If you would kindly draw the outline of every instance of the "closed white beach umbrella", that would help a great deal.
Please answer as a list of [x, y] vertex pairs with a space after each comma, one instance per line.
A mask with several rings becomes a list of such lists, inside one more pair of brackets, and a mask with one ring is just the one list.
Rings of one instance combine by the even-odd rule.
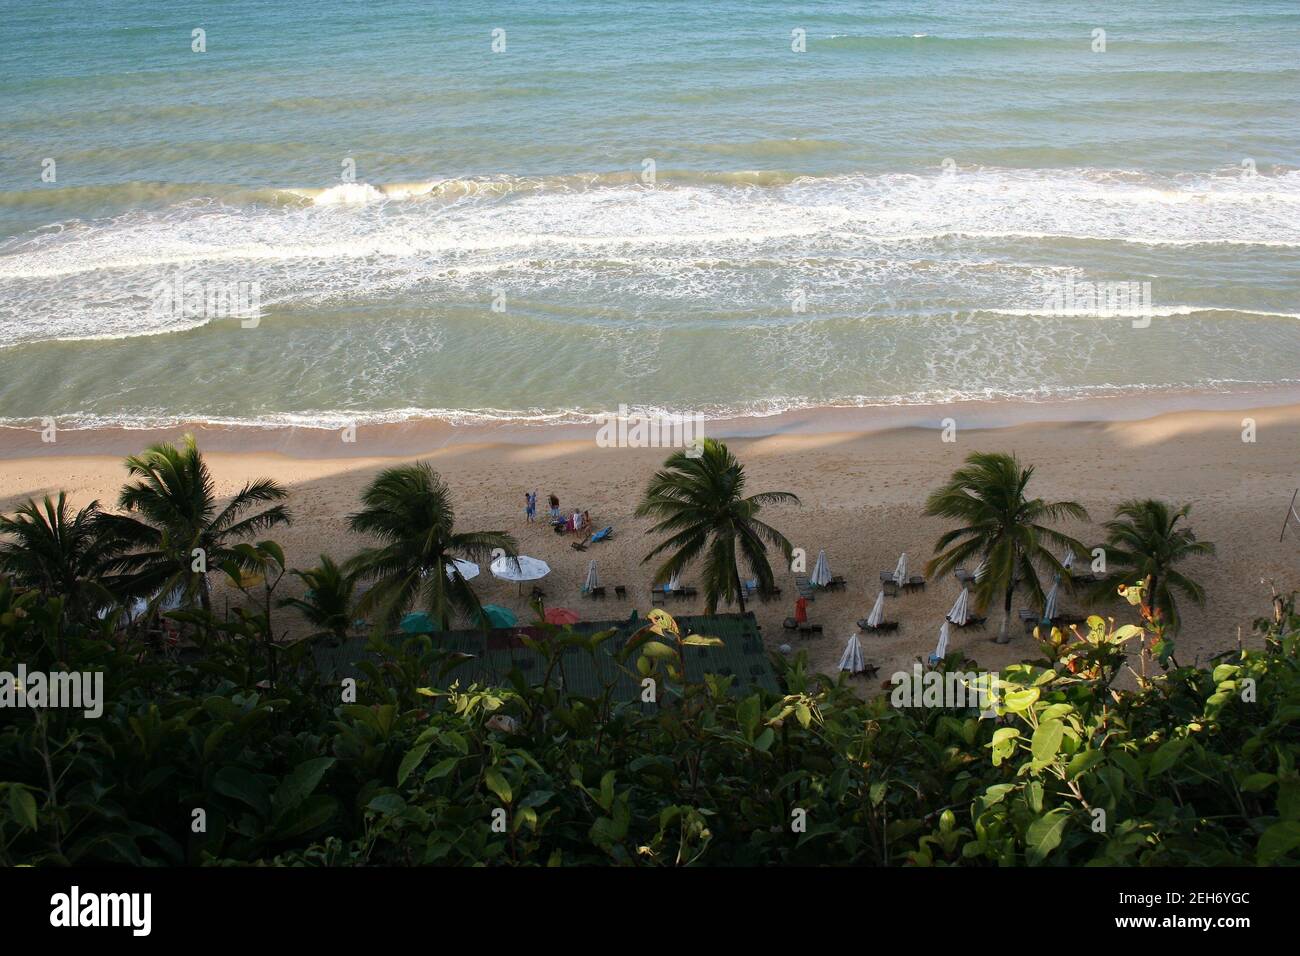
[[839, 669], [853, 674], [862, 672], [865, 668], [865, 661], [858, 636], [855, 631], [849, 638], [839, 664]]
[[811, 584], [821, 587], [829, 584], [832, 578], [827, 559], [825, 549], [820, 549], [815, 565], [809, 579]]
[[893, 576], [894, 582], [899, 585], [906, 584], [908, 568], [906, 551], [900, 557]]
[[985, 558], [976, 568], [973, 575], [973, 579], [977, 582], [981, 581], [988, 569], [988, 562]]
[[1059, 597], [1059, 582], [1051, 588], [1046, 597], [1044, 606], [1043, 619], [1049, 621], [1056, 617], [1058, 613]]
[[665, 588], [666, 591], [676, 591], [681, 590], [681, 584], [678, 572], [674, 572], [671, 576]]
[[1067, 551], [1061, 562], [1063, 567], [1068, 570], [1072, 568], [1076, 556], [1073, 549], [1067, 549]]
[[883, 612], [885, 595], [883, 590], [881, 590], [866, 621], [871, 628], [879, 627], [883, 620]]
[[490, 566], [491, 573], [496, 577], [505, 580], [516, 582], [522, 582], [535, 580], [545, 577], [551, 570], [547, 563], [539, 559], [525, 555], [521, 555], [515, 558], [503, 555], [494, 560]]
[[583, 586], [583, 591], [589, 592], [598, 586], [597, 564], [595, 559], [592, 559], [589, 564]]
[[940, 630], [938, 641], [933, 657], [936, 660], [941, 660], [946, 656], [949, 642], [949, 622], [945, 620]]
[[959, 626], [963, 626], [969, 621], [969, 590], [964, 587], [947, 616], [947, 620]]

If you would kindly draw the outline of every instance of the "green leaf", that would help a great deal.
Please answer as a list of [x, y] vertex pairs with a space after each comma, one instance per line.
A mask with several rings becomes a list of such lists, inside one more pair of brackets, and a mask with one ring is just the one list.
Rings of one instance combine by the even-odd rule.
[[642, 654], [647, 657], [652, 659], [673, 660], [677, 659], [677, 650], [661, 642], [651, 641], [647, 641], [641, 648]]
[[805, 704], [801, 702], [795, 705], [795, 713], [798, 721], [803, 728], [808, 728], [811, 722], [812, 716], [810, 708]]
[[399, 766], [397, 774], [397, 785], [402, 786], [410, 774], [420, 763], [430, 748], [432, 743], [425, 743], [414, 747], [405, 754]]
[[1149, 767], [1149, 775], [1153, 777], [1158, 775], [1173, 766], [1181, 754], [1191, 744], [1191, 738], [1184, 737], [1167, 740], [1157, 749], [1152, 757]]
[[1052, 851], [1060, 844], [1065, 826], [1068, 820], [1068, 812], [1060, 807], [1034, 820], [1029, 826], [1026, 832], [1026, 859], [1032, 865], [1038, 865], [1045, 861]]
[[1267, 773], [1255, 773], [1248, 776], [1241, 784], [1241, 789], [1246, 792], [1259, 792], [1265, 790], [1275, 782], [1277, 778], [1275, 774]]
[[1269, 865], [1287, 855], [1300, 846], [1300, 823], [1293, 821], [1283, 821], [1270, 826], [1261, 836], [1256, 849], [1256, 862], [1260, 865]]
[[14, 817], [22, 826], [33, 831], [37, 829], [38, 823], [36, 801], [26, 787], [14, 784], [9, 789], [9, 801], [10, 809]]
[[1026, 710], [1039, 699], [1040, 691], [1037, 687], [1011, 692], [1003, 697], [1003, 705], [1006, 710], [1012, 712], [1018, 712]]
[[333, 797], [325, 795], [316, 795], [308, 798], [297, 808], [286, 815], [276, 827], [277, 838], [285, 839], [305, 833], [325, 824], [334, 816], [337, 808], [337, 801]]
[[1073, 779], [1086, 772], [1105, 758], [1101, 750], [1088, 749], [1079, 752], [1072, 758], [1067, 766], [1066, 775], [1067, 779]]
[[213, 790], [217, 793], [240, 801], [252, 808], [263, 817], [270, 817], [270, 806], [265, 787], [255, 776], [242, 768], [234, 766], [227, 766], [218, 771], [213, 778]]
[[407, 806], [406, 801], [397, 794], [387, 793], [375, 796], [367, 805], [366, 809], [375, 811], [385, 815], [394, 816], [402, 812]]
[[332, 757], [320, 757], [301, 762], [284, 780], [277, 789], [272, 802], [278, 814], [283, 814], [295, 809], [313, 792], [326, 772], [337, 761]]
[[1048, 720], [1040, 723], [1033, 735], [1031, 742], [1031, 750], [1034, 762], [1041, 765], [1045, 765], [1055, 760], [1065, 730], [1060, 720]]
[[512, 799], [512, 791], [506, 780], [495, 768], [489, 767], [484, 772], [484, 783], [504, 804], [509, 805]]
[[454, 769], [460, 758], [452, 757], [447, 757], [435, 764], [425, 775], [424, 779], [427, 781], [444, 778]]

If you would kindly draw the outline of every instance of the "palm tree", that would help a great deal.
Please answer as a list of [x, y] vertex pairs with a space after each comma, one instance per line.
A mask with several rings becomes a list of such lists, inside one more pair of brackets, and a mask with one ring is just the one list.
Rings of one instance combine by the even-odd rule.
[[308, 589], [303, 598], [286, 598], [279, 601], [280, 607], [294, 607], [316, 630], [308, 639], [329, 638], [333, 644], [340, 645], [345, 641], [353, 619], [353, 599], [356, 582], [355, 576], [345, 571], [328, 556], [321, 554], [319, 566], [306, 571], [292, 570], [293, 574], [302, 580]]
[[349, 517], [352, 531], [377, 536], [383, 544], [364, 550], [345, 563], [345, 571], [376, 582], [357, 607], [363, 614], [377, 610], [376, 630], [392, 629], [419, 599], [444, 630], [449, 629], [453, 609], [472, 616], [482, 609], [475, 593], [453, 562], [458, 557], [482, 563], [490, 561], [494, 552], [517, 557], [518, 551], [514, 538], [503, 532], [455, 532], [454, 513], [447, 486], [425, 461], [381, 471], [362, 496], [363, 510]]
[[637, 517], [652, 516], [659, 520], [647, 533], [670, 535], [643, 558], [643, 564], [666, 552], [671, 556], [656, 570], [654, 584], [667, 581], [703, 553], [703, 574], [707, 614], [715, 613], [720, 600], [737, 601], [743, 615], [745, 608], [739, 561], [743, 559], [763, 591], [774, 587], [773, 573], [767, 557], [768, 545], [776, 546], [788, 563], [793, 547], [783, 535], [757, 518], [762, 505], [800, 501], [794, 494], [772, 491], [743, 498], [746, 480], [744, 468], [723, 443], [706, 438], [697, 458], [679, 450], [667, 459], [663, 469], [654, 474], [636, 511]]
[[128, 515], [104, 515], [101, 520], [132, 547], [132, 553], [119, 558], [118, 567], [129, 574], [134, 594], [170, 595], [179, 591], [191, 603], [196, 594], [204, 611], [211, 610], [211, 593], [208, 571], [231, 561], [243, 565], [243, 558], [232, 546], [237, 540], [292, 521], [288, 509], [281, 503], [245, 516], [256, 505], [284, 500], [289, 494], [271, 479], [261, 478], [248, 483], [218, 510], [212, 478], [192, 435], [185, 435], [179, 448], [166, 442], [149, 447], [143, 454], [126, 458], [128, 473], [137, 480], [123, 487], [118, 504]]
[[927, 575], [943, 575], [969, 559], [987, 560], [987, 568], [973, 594], [981, 607], [987, 607], [996, 597], [1002, 597], [1004, 617], [996, 642], [1008, 643], [1013, 593], [1018, 583], [1023, 583], [1035, 605], [1042, 606], [1044, 598], [1036, 567], [1043, 566], [1059, 575], [1069, 575], [1046, 544], [1082, 553], [1087, 550], [1080, 542], [1042, 524], [1065, 518], [1087, 520], [1087, 511], [1079, 504], [1071, 501], [1050, 503], [1026, 496], [1026, 488], [1034, 472], [1033, 466], [1021, 467], [1015, 456], [999, 453], [972, 453], [944, 486], [929, 495], [924, 513], [961, 521], [964, 525], [942, 535], [935, 544], [935, 555], [926, 566]]
[[1096, 586], [1093, 597], [1113, 597], [1119, 585], [1149, 581], [1145, 592], [1148, 606], [1158, 612], [1172, 634], [1178, 631], [1180, 622], [1173, 591], [1177, 588], [1198, 605], [1204, 604], [1204, 590], [1200, 585], [1174, 569], [1175, 565], [1192, 556], [1213, 554], [1215, 550], [1213, 543], [1197, 541], [1195, 533], [1188, 527], [1175, 527], [1190, 513], [1190, 505], [1184, 505], [1176, 510], [1163, 501], [1130, 499], [1123, 502], [1116, 508], [1114, 519], [1104, 525], [1108, 535], [1105, 550], [1108, 573]]
[[0, 542], [0, 571], [10, 574], [17, 585], [38, 590], [48, 597], [61, 597], [65, 600], [64, 612], [70, 619], [87, 620], [94, 609], [109, 605], [114, 599], [105, 584], [105, 571], [123, 548], [123, 542], [102, 525], [99, 503], [95, 500], [72, 515], [65, 492], [60, 492], [56, 502], [46, 495], [41, 506], [31, 499], [17, 509], [13, 517], [0, 516], [0, 533], [9, 539]]

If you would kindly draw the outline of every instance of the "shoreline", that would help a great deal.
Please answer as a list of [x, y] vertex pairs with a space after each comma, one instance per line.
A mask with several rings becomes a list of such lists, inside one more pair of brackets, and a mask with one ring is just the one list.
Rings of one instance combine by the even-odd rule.
[[[1126, 498], [1151, 497], [1193, 506], [1188, 525], [1218, 551], [1179, 568], [1206, 588], [1205, 608], [1180, 600], [1185, 626], [1178, 640], [1179, 661], [1203, 660], [1240, 640], [1253, 645], [1253, 619], [1270, 613], [1270, 583], [1284, 594], [1300, 586], [1300, 525], [1278, 541], [1287, 505], [1300, 479], [1300, 404], [1204, 411], [1169, 411], [1135, 419], [1074, 417], [993, 427], [975, 413], [957, 413], [957, 440], [946, 443], [936, 421], [918, 414], [893, 428], [854, 429], [852, 416], [809, 414], [782, 431], [770, 420], [727, 441], [747, 470], [749, 492], [792, 491], [803, 504], [765, 507], [762, 516], [813, 559], [825, 547], [832, 572], [847, 578], [848, 590], [817, 597], [809, 618], [825, 627], [824, 638], [802, 641], [781, 628], [792, 612], [795, 575], [782, 566], [774, 569], [784, 595], [776, 601], [752, 605], [769, 650], [786, 643], [809, 652], [811, 668], [833, 673], [846, 640], [876, 597], [879, 571], [892, 569], [902, 551], [919, 572], [948, 523], [924, 515], [924, 499], [973, 451], [1009, 451], [1036, 468], [1029, 492], [1049, 500], [1077, 500], [1089, 510], [1091, 521], [1059, 526], [1090, 545], [1103, 538], [1102, 524]], [[553, 571], [544, 583], [548, 605], [570, 607], [586, 620], [608, 620], [650, 610], [649, 522], [633, 514], [647, 481], [669, 452], [664, 448], [598, 448], [589, 427], [577, 436], [536, 429], [530, 442], [495, 434], [438, 443], [416, 430], [371, 437], [362, 430], [350, 454], [314, 454], [302, 435], [275, 435], [257, 451], [238, 443], [243, 436], [198, 431], [219, 499], [257, 477], [272, 477], [289, 491], [294, 524], [268, 534], [284, 547], [290, 566], [309, 568], [321, 553], [345, 560], [365, 543], [348, 530], [346, 516], [358, 509], [361, 492], [378, 471], [401, 461], [426, 459], [450, 486], [458, 528], [514, 533], [523, 553], [547, 560]], [[96, 499], [112, 510], [127, 476], [121, 458], [153, 441], [178, 438], [180, 430], [61, 436], [54, 445], [11, 446], [0, 457], [0, 512], [9, 513], [23, 500], [64, 489], [76, 508]], [[925, 592], [889, 600], [888, 615], [903, 622], [899, 633], [863, 637], [866, 656], [887, 676], [933, 651], [940, 624], [961, 590], [953, 578], [931, 581]], [[579, 553], [541, 522], [526, 525], [521, 514], [525, 490], [559, 494], [562, 508], [589, 510], [595, 527], [615, 526], [615, 538]], [[995, 646], [996, 610], [986, 632], [953, 631], [951, 647], [993, 670], [1034, 655], [1036, 648], [1013, 620], [1011, 644]], [[480, 576], [480, 598], [528, 616], [527, 600], [514, 585]], [[591, 601], [578, 590], [590, 560], [598, 560], [601, 583], [628, 589], [628, 600]], [[1133, 612], [1118, 600], [1092, 609], [1068, 595], [1065, 610], [1110, 615], [1125, 624]], [[1255, 419], [1256, 442], [1241, 440], [1244, 417]], [[699, 601], [667, 607], [687, 614], [701, 611]], [[285, 611], [278, 624], [296, 636], [296, 621]], [[220, 587], [220, 607], [241, 597]], [[692, 568], [682, 583], [699, 585]]]
[[[207, 451], [281, 454], [293, 458], [343, 458], [410, 457], [457, 445], [541, 445], [559, 442], [586, 442], [595, 447], [600, 420], [562, 422], [515, 420], [461, 424], [433, 417], [353, 425], [351, 442], [344, 439], [344, 428], [337, 425], [231, 424], [194, 421], [143, 427], [109, 426], [81, 428], [56, 426], [55, 442], [43, 441], [41, 425], [0, 425], [0, 461], [52, 455], [126, 455], [192, 431]], [[728, 439], [827, 434], [866, 434], [912, 428], [940, 430], [950, 418], [959, 430], [999, 430], [1034, 424], [1135, 422], [1171, 414], [1300, 409], [1300, 386], [1277, 386], [1241, 392], [1158, 392], [1046, 401], [1011, 399], [863, 406], [815, 406], [770, 414], [703, 419], [702, 436]]]

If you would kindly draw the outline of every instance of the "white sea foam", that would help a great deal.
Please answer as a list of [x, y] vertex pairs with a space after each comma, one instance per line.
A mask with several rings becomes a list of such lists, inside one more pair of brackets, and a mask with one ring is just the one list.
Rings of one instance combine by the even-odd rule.
[[[153, 335], [192, 330], [194, 320], [149, 314], [148, 290], [181, 271], [204, 281], [258, 281], [264, 309], [379, 300], [414, 293], [427, 301], [478, 302], [493, 286], [506, 286], [520, 295], [626, 302], [635, 296], [707, 310], [777, 310], [792, 283], [801, 283], [835, 308], [851, 311], [915, 290], [970, 309], [1032, 310], [1041, 305], [1041, 277], [1055, 270], [1079, 270], [1078, 254], [1062, 251], [1061, 243], [1287, 249], [1300, 246], [1300, 173], [1246, 176], [1210, 175], [1157, 180], [1121, 171], [961, 169], [951, 174], [735, 179], [649, 187], [624, 175], [484, 181], [480, 190], [463, 182], [335, 185], [298, 204], [192, 202], [90, 222], [74, 221], [0, 244], [0, 343]], [[1022, 268], [1002, 262], [1002, 249], [1029, 241], [1060, 261]]]

